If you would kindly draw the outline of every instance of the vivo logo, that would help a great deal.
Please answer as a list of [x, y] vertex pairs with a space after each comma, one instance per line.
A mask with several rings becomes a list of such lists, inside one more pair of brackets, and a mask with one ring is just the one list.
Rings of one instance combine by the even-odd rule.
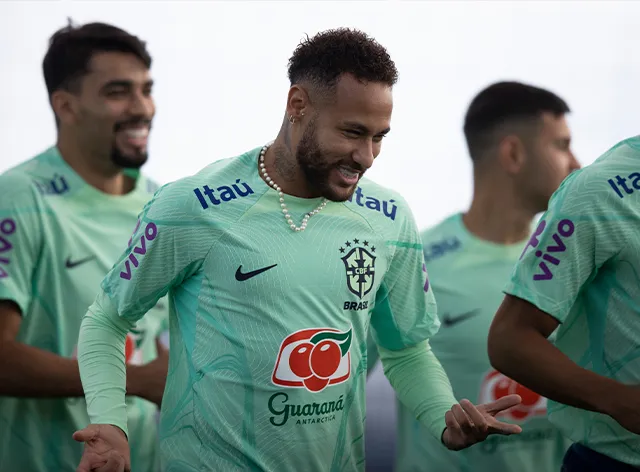
[[2, 265], [8, 266], [10, 262], [8, 255], [13, 246], [7, 237], [16, 232], [16, 224], [14, 220], [9, 218], [0, 221], [0, 279], [7, 277], [9, 275], [6, 269]]
[[[542, 259], [539, 263], [539, 267], [543, 273], [537, 273], [533, 275], [533, 280], [551, 280], [553, 276], [552, 270], [547, 263], [557, 267], [562, 261], [553, 255], [566, 252], [567, 246], [563, 240], [570, 237], [574, 234], [575, 228], [574, 223], [568, 219], [561, 219], [558, 223], [552, 237], [554, 244], [549, 245], [542, 249], [535, 250], [535, 256]], [[526, 245], [520, 259], [522, 258], [529, 247], [537, 248], [540, 242], [540, 237], [546, 227], [547, 222], [542, 220]]]
[[137, 255], [142, 256], [146, 254], [147, 250], [147, 241], [151, 242], [156, 238], [158, 231], [157, 227], [153, 222], [149, 222], [145, 228], [144, 233], [140, 238], [140, 242], [139, 245], [134, 246], [132, 251], [125, 261], [125, 270], [120, 272], [120, 277], [126, 280], [130, 280], [132, 275], [132, 264], [135, 269], [139, 266], [139, 261]]

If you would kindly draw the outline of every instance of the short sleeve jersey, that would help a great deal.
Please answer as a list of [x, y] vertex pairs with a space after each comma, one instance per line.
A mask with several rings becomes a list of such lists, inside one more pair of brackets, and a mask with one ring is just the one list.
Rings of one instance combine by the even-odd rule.
[[[20, 308], [22, 319], [17, 341], [68, 358], [74, 357], [82, 318], [100, 290], [100, 282], [116, 261], [128, 242], [136, 225], [138, 215], [158, 186], [140, 174], [135, 189], [125, 196], [109, 196], [85, 183], [61, 157], [54, 147], [0, 175], [0, 299], [12, 301]], [[40, 472], [75, 470], [82, 454], [82, 444], [72, 440], [73, 433], [89, 423], [84, 397], [43, 399], [0, 397], [0, 470]], [[134, 470], [153, 472], [157, 453], [155, 405], [139, 398], [127, 398]], [[156, 357], [155, 339], [168, 325], [168, 307], [166, 301], [161, 301], [127, 337], [127, 360], [131, 363], [147, 362]]]
[[[640, 384], [640, 284], [640, 240], [637, 235], [640, 224], [640, 138], [636, 137], [619, 143], [592, 164], [571, 174], [553, 196], [548, 210], [543, 216], [514, 271], [505, 292], [528, 301], [561, 322], [557, 332], [556, 346], [573, 361], [582, 367], [625, 384]], [[640, 436], [627, 431], [609, 416], [549, 402], [549, 419], [575, 441], [625, 463], [640, 466]]]
[[[164, 186], [146, 207], [132, 245], [103, 281], [104, 299], [120, 316], [132, 321], [141, 319], [158, 298], [168, 293], [172, 310], [170, 316], [171, 351], [169, 375], [162, 407], [161, 434], [162, 463], [166, 470], [199, 471], [272, 471], [295, 470], [364, 471], [364, 429], [367, 332], [371, 324], [378, 344], [395, 351], [428, 339], [438, 328], [435, 305], [429, 286], [418, 232], [411, 212], [400, 196], [363, 178], [349, 202], [331, 202], [319, 213], [311, 217], [305, 232], [292, 231], [283, 216], [278, 194], [261, 179], [257, 171], [259, 148], [238, 157], [217, 161], [196, 175]], [[284, 196], [288, 210], [296, 221], [318, 206], [320, 200]]]

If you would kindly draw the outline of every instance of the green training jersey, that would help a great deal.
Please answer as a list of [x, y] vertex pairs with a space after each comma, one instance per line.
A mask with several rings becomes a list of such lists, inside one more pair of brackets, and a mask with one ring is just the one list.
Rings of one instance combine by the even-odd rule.
[[[104, 309], [132, 321], [139, 320], [160, 296], [170, 294], [170, 365], [166, 391], [163, 399], [160, 432], [163, 470], [170, 471], [364, 471], [366, 335], [371, 324], [379, 345], [397, 351], [427, 339], [438, 329], [434, 300], [429, 289], [419, 234], [408, 206], [400, 196], [363, 178], [350, 202], [329, 202], [321, 212], [312, 216], [305, 231], [293, 232], [285, 221], [277, 193], [258, 176], [258, 148], [239, 156], [217, 161], [199, 173], [163, 187], [147, 206], [131, 247], [103, 281], [104, 299], [113, 306]], [[295, 222], [319, 205], [320, 199], [283, 197]]]
[[501, 420], [520, 424], [524, 430], [520, 435], [505, 436], [493, 435], [483, 442], [458, 452], [449, 451], [416, 421], [410, 411], [398, 402], [398, 435], [396, 471], [404, 472], [558, 472], [570, 441], [546, 419], [546, 399], [523, 387], [492, 368], [487, 353], [487, 340], [490, 325], [503, 297], [502, 290], [525, 244], [502, 245], [479, 239], [467, 230], [459, 213], [423, 233], [422, 238], [426, 261], [434, 294], [438, 301], [438, 313], [441, 324], [440, 330], [430, 341], [432, 349], [447, 373], [457, 400], [465, 398], [477, 404], [494, 401], [507, 394], [516, 393], [522, 396], [523, 403], [502, 416]]
[[[618, 144], [590, 165], [570, 175], [553, 196], [549, 209], [543, 216], [514, 271], [511, 281], [505, 289], [507, 293], [528, 301], [560, 321], [555, 346], [581, 367], [625, 384], [638, 385], [640, 381], [640, 281], [637, 269], [640, 265], [640, 240], [638, 236], [640, 219], [640, 137], [634, 137]], [[609, 416], [549, 402], [549, 419], [574, 440], [594, 450], [629, 464], [640, 466], [640, 436], [627, 431]]]
[[[13, 301], [21, 308], [22, 320], [17, 341], [68, 358], [74, 358], [81, 321], [100, 288], [100, 282], [116, 261], [130, 238], [139, 214], [156, 189], [152, 182], [141, 176], [137, 180], [136, 189], [124, 196], [110, 196], [85, 183], [62, 158], [55, 147], [0, 175], [0, 299]], [[0, 471], [58, 472], [75, 471], [82, 453], [82, 444], [71, 439], [74, 432], [89, 425], [84, 397], [43, 399], [0, 397]], [[157, 449], [156, 405], [139, 398], [127, 398], [134, 471], [155, 472]], [[127, 338], [127, 360], [131, 363], [147, 362], [156, 357], [155, 338], [166, 328], [168, 308], [166, 301], [161, 301]]]

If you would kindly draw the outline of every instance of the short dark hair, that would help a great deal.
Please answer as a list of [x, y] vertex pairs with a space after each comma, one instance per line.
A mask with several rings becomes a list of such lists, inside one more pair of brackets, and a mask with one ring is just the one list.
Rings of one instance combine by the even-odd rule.
[[338, 28], [321, 32], [310, 38], [308, 36], [297, 46], [288, 62], [288, 75], [291, 85], [305, 81], [309, 81], [317, 86], [332, 89], [343, 74], [350, 74], [360, 81], [383, 83], [391, 87], [397, 82], [398, 74], [395, 64], [386, 49], [374, 39], [363, 32], [355, 29], [345, 28]]
[[147, 68], [151, 67], [152, 59], [146, 48], [146, 44], [137, 37], [115, 26], [103, 23], [91, 23], [75, 27], [69, 19], [69, 24], [55, 32], [50, 38], [49, 46], [42, 63], [45, 82], [49, 96], [59, 89], [75, 91], [80, 79], [89, 72], [89, 65], [92, 58], [96, 53], [105, 52], [119, 52], [133, 54], [145, 64]]
[[529, 120], [533, 121], [539, 119], [543, 113], [551, 113], [558, 117], [570, 112], [569, 106], [564, 100], [552, 92], [535, 86], [513, 81], [505, 81], [492, 84], [477, 94], [470, 104], [465, 117], [464, 126], [464, 132], [470, 156], [475, 163], [492, 143], [493, 131], [498, 127], [508, 123], [523, 120]]

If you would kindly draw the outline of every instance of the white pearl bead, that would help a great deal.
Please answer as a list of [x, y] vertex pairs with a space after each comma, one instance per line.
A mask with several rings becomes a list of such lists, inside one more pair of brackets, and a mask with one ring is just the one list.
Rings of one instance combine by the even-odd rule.
[[283, 215], [292, 230], [299, 232], [303, 231], [306, 229], [309, 218], [318, 213], [327, 205], [327, 200], [324, 198], [317, 208], [306, 214], [303, 218], [300, 227], [296, 227], [289, 213], [284, 200], [284, 193], [279, 185], [276, 184], [270, 177], [267, 172], [264, 162], [264, 157], [268, 148], [273, 143], [271, 143], [264, 146], [260, 152], [259, 159], [259, 168], [262, 173], [267, 184], [273, 188], [278, 192], [279, 199], [281, 206]]

